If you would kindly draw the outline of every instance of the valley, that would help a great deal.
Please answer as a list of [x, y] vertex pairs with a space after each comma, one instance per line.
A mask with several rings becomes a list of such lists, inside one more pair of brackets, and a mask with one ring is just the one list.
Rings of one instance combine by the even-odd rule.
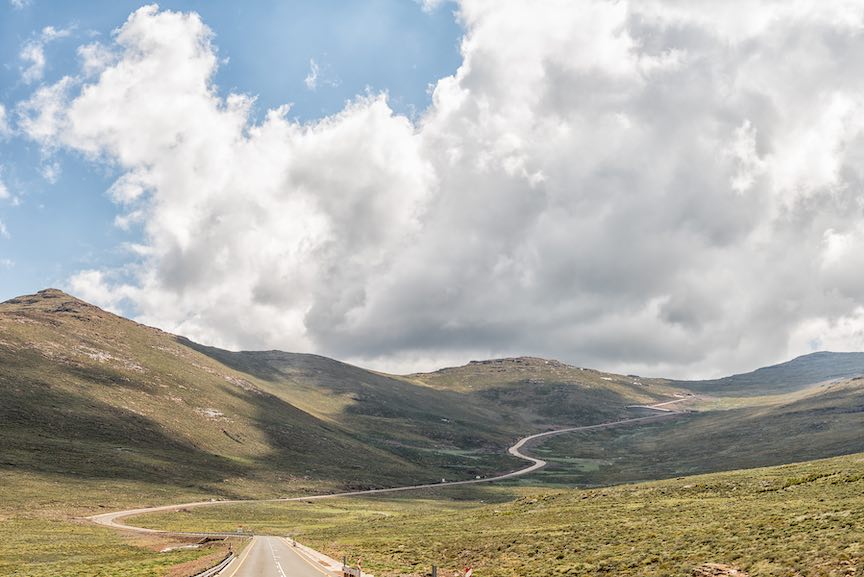
[[864, 577], [864, 37], [864, 2], [852, 0], [685, 2], [678, 0], [472, 0], [260, 1], [0, 0], [0, 577]]
[[[837, 575], [862, 558], [857, 549], [864, 415], [863, 357], [820, 353], [748, 374], [710, 382], [689, 382], [613, 374], [533, 357], [487, 360], [424, 374], [390, 375], [369, 371], [320, 356], [279, 352], [232, 352], [205, 346], [119, 317], [54, 289], [0, 303], [0, 520], [0, 574], [20, 577], [114, 575], [188, 577], [184, 569], [220, 557], [227, 544], [182, 549], [183, 536], [123, 534], [85, 519], [100, 513], [165, 505], [165, 510], [129, 519], [132, 524], [173, 531], [251, 531], [259, 534], [292, 535], [333, 556], [362, 556], [378, 576], [422, 574], [432, 562], [451, 569], [470, 561], [490, 575], [538, 575], [551, 566], [557, 574], [686, 575], [698, 563], [734, 563], [757, 575]], [[798, 533], [828, 534], [829, 520], [856, 528], [827, 546], [831, 556], [810, 560]], [[570, 432], [535, 439], [519, 449], [537, 465], [522, 476], [504, 476], [488, 487], [478, 484], [525, 466], [519, 455], [506, 452], [519, 438], [559, 430]], [[740, 537], [722, 536], [684, 546], [680, 540], [704, 534], [698, 523], [708, 513], [725, 527], [740, 526]], [[735, 551], [735, 540], [752, 540], [757, 533], [772, 552], [768, 563], [754, 550]], [[424, 488], [319, 499], [311, 496], [397, 489], [417, 485]], [[782, 546], [776, 527], [794, 538]], [[201, 501], [208, 507], [180, 507], [176, 504]], [[630, 527], [624, 539], [615, 527]], [[811, 524], [810, 509], [821, 511]]]
[[663, 481], [581, 490], [541, 487], [483, 487], [430, 490], [418, 495], [392, 495], [322, 501], [222, 506], [135, 518], [137, 524], [174, 530], [226, 530], [239, 524], [259, 534], [289, 535], [334, 557], [362, 558], [370, 573], [377, 575], [426, 575], [434, 563], [448, 576], [457, 575], [460, 568], [472, 564], [478, 574], [507, 576], [600, 575], [687, 577], [697, 568], [710, 563], [740, 568], [750, 575], [804, 575], [820, 577], [854, 575], [861, 569], [864, 532], [864, 454], [798, 464], [712, 474]]

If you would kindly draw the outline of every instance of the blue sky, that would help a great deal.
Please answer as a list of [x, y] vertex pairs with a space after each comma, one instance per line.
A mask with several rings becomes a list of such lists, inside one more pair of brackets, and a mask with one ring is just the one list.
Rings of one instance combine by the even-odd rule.
[[[265, 1], [249, 3], [194, 1], [160, 1], [161, 10], [196, 11], [213, 31], [219, 56], [223, 60], [215, 80], [220, 90], [255, 95], [254, 119], [264, 111], [290, 102], [290, 117], [306, 122], [338, 112], [354, 95], [387, 90], [392, 109], [413, 117], [429, 105], [429, 84], [454, 72], [460, 63], [459, 46], [462, 31], [449, 5], [425, 11], [414, 0], [374, 0], [367, 2], [317, 0], [313, 1]], [[0, 239], [0, 300], [52, 286], [65, 286], [73, 272], [84, 268], [121, 266], [131, 258], [122, 243], [137, 242], [137, 230], [123, 231], [113, 224], [118, 209], [104, 193], [118, 175], [110, 166], [85, 160], [78, 154], [59, 150], [48, 160], [38, 144], [18, 136], [0, 140], [0, 178], [14, 199], [0, 200], [0, 217], [9, 235]], [[141, 3], [116, 0], [69, 2], [58, 0], [32, 0], [17, 7], [13, 1], [0, 0], [0, 103], [5, 106], [11, 125], [14, 121], [16, 103], [28, 98], [40, 84], [49, 84], [79, 71], [77, 47], [97, 40], [108, 44], [112, 34]], [[23, 48], [49, 26], [69, 34], [45, 43], [46, 64], [43, 79], [27, 84], [21, 78], [27, 65], [20, 57]], [[313, 60], [319, 73], [313, 90], [307, 85]], [[43, 174], [56, 163], [59, 172], [54, 183]]]
[[388, 371], [425, 370], [481, 358], [529, 354], [626, 373], [711, 377], [738, 372], [816, 350], [864, 350], [864, 59], [864, 5], [846, 0], [683, 2], [672, 0], [426, 0], [381, 0], [285, 2], [167, 2], [158, 7], [115, 1], [0, 0], [0, 100], [12, 129], [0, 128], [0, 299], [54, 285], [142, 322], [216, 347], [313, 352]]

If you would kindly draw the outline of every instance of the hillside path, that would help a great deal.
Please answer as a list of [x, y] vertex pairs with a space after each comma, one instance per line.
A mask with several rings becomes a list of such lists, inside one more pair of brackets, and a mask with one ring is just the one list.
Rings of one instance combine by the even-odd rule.
[[[692, 396], [640, 408], [658, 410], [663, 414], [619, 420], [601, 424], [558, 429], [524, 437], [508, 449], [508, 453], [518, 458], [531, 462], [530, 466], [512, 472], [492, 477], [406, 486], [297, 497], [257, 500], [212, 500], [135, 509], [105, 513], [88, 517], [93, 522], [110, 528], [146, 533], [163, 533], [178, 534], [174, 532], [138, 527], [123, 523], [122, 519], [140, 514], [227, 504], [281, 502], [320, 500], [356, 496], [400, 492], [424, 489], [494, 482], [527, 475], [546, 466], [546, 461], [527, 455], [522, 452], [526, 445], [542, 438], [573, 432], [607, 429], [639, 423], [644, 423], [674, 418], [681, 414], [665, 409], [671, 404], [693, 399]], [[217, 536], [236, 536], [236, 533], [182, 533], [186, 535]]]

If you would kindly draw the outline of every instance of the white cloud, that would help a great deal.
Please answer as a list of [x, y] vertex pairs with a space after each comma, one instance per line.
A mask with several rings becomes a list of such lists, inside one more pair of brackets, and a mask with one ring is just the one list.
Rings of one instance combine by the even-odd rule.
[[87, 301], [99, 303], [104, 309], [120, 314], [123, 301], [131, 295], [130, 287], [111, 281], [105, 272], [97, 270], [82, 270], [69, 279], [69, 289], [72, 294]]
[[306, 125], [290, 121], [282, 107], [257, 124], [250, 124], [250, 97], [218, 94], [212, 80], [218, 62], [208, 29], [197, 16], [142, 7], [120, 29], [98, 76], [80, 86], [70, 79], [39, 90], [19, 108], [21, 129], [47, 147], [62, 146], [117, 165], [125, 172], [110, 190], [123, 212], [117, 223], [144, 228], [139, 264], [119, 281], [108, 271], [85, 271], [71, 282], [81, 295], [114, 307], [124, 299], [135, 303], [143, 321], [220, 346], [316, 351], [392, 369], [501, 354], [542, 354], [589, 366], [685, 376], [729, 373], [809, 351], [813, 341], [851, 348], [861, 340], [855, 328], [864, 306], [862, 199], [864, 144], [864, 49], [860, 13], [851, 2], [626, 2], [550, 0], [540, 11], [532, 1], [462, 0], [458, 14], [466, 29], [459, 71], [435, 84], [432, 107], [415, 123], [392, 112], [384, 96], [358, 97], [339, 114]]
[[1, 219], [0, 222], [0, 238], [2, 238], [9, 239], [11, 236], [5, 224]]
[[75, 79], [67, 76], [54, 84], [41, 87], [27, 100], [16, 106], [19, 117], [18, 125], [25, 134], [38, 141], [47, 149], [54, 147], [53, 138], [65, 128], [60, 124], [66, 121], [65, 113], [68, 102], [68, 93], [77, 84]]
[[0, 139], [3, 139], [7, 137], [11, 134], [11, 129], [8, 122], [6, 109], [4, 105], [0, 104]]
[[310, 70], [304, 80], [304, 84], [306, 85], [307, 89], [314, 91], [317, 87], [319, 72], [319, 67], [317, 63], [314, 59], [310, 59]]
[[87, 77], [91, 77], [100, 73], [115, 61], [115, 54], [108, 48], [98, 42], [94, 42], [89, 44], [81, 46], [76, 50], [82, 64], [82, 73]]
[[37, 37], [26, 42], [19, 53], [19, 57], [25, 65], [22, 69], [21, 74], [23, 82], [30, 84], [42, 80], [46, 66], [45, 47], [48, 43], [58, 39], [68, 37], [71, 33], [71, 29], [57, 29], [52, 26], [48, 26], [43, 28]]
[[44, 46], [41, 42], [31, 41], [24, 45], [19, 55], [20, 59], [27, 65], [22, 70], [22, 79], [25, 83], [29, 84], [42, 79], [46, 64], [46, 60], [44, 52]]
[[304, 83], [307, 89], [311, 91], [316, 91], [319, 86], [323, 86], [332, 88], [337, 87], [340, 83], [339, 79], [333, 73], [329, 65], [325, 64], [321, 64], [313, 58], [310, 58], [310, 69], [307, 75], [304, 79]]
[[32, 0], [9, 0], [9, 4], [16, 10], [20, 10], [31, 5], [32, 5]]
[[10, 269], [14, 267], [16, 263], [12, 260], [7, 258], [0, 258], [0, 268]]
[[5, 169], [1, 164], [0, 166], [0, 200], [7, 200], [11, 198], [11, 195], [8, 188], [3, 180], [3, 173]]
[[41, 169], [41, 174], [46, 181], [51, 184], [56, 184], [60, 177], [62, 171], [59, 162], [55, 161], [44, 163]]
[[8, 202], [12, 206], [19, 206], [21, 203], [21, 197], [12, 194], [8, 186], [4, 180], [3, 175], [5, 171], [5, 167], [0, 164], [0, 200]]
[[450, 0], [417, 0], [420, 4], [422, 8], [425, 12], [432, 12]]

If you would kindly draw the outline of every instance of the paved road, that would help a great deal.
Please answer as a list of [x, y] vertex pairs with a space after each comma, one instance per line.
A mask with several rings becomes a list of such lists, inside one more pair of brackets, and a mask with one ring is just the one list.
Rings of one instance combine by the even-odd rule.
[[[603, 424], [565, 428], [532, 435], [522, 438], [507, 450], [511, 455], [532, 462], [530, 466], [508, 473], [492, 477], [440, 483], [433, 483], [399, 487], [348, 492], [310, 496], [263, 500], [234, 500], [208, 501], [152, 507], [106, 513], [89, 517], [95, 523], [114, 528], [146, 533], [171, 533], [164, 531], [137, 527], [121, 522], [124, 518], [140, 514], [188, 508], [239, 503], [251, 503], [303, 501], [318, 500], [364, 495], [409, 491], [421, 489], [494, 482], [526, 475], [543, 467], [547, 464], [544, 460], [529, 456], [521, 452], [525, 445], [542, 438], [573, 432], [607, 429], [640, 423], [652, 422], [677, 417], [680, 413], [669, 411], [665, 406], [694, 398], [690, 397], [649, 406], [640, 407], [662, 411], [662, 414], [621, 420]], [[232, 534], [210, 533], [184, 533], [188, 535], [210, 535], [221, 536]]]
[[284, 538], [274, 537], [255, 537], [249, 545], [238, 558], [221, 573], [221, 577], [313, 577], [332, 576], [332, 574], [316, 566], [314, 561], [308, 559], [298, 552]]
[[[511, 455], [531, 462], [530, 466], [509, 473], [487, 478], [380, 489], [301, 497], [253, 501], [249, 500], [209, 501], [137, 509], [107, 513], [90, 517], [93, 522], [114, 528], [147, 533], [167, 533], [162, 531], [137, 527], [122, 523], [123, 519], [137, 514], [231, 503], [301, 501], [328, 499], [342, 497], [406, 491], [420, 489], [493, 482], [529, 474], [547, 465], [544, 460], [526, 455], [522, 451], [529, 444], [542, 438], [571, 432], [597, 430], [674, 418], [679, 414], [668, 410], [665, 406], [685, 400], [681, 399], [655, 405], [643, 407], [663, 412], [662, 414], [622, 420], [603, 424], [560, 429], [532, 435], [522, 438], [507, 450]], [[303, 546], [294, 548], [284, 538], [256, 536], [240, 556], [221, 573], [222, 577], [331, 577], [337, 573], [327, 571], [316, 561], [316, 557], [338, 567], [337, 562]], [[205, 533], [186, 533], [186, 535], [209, 535]]]

